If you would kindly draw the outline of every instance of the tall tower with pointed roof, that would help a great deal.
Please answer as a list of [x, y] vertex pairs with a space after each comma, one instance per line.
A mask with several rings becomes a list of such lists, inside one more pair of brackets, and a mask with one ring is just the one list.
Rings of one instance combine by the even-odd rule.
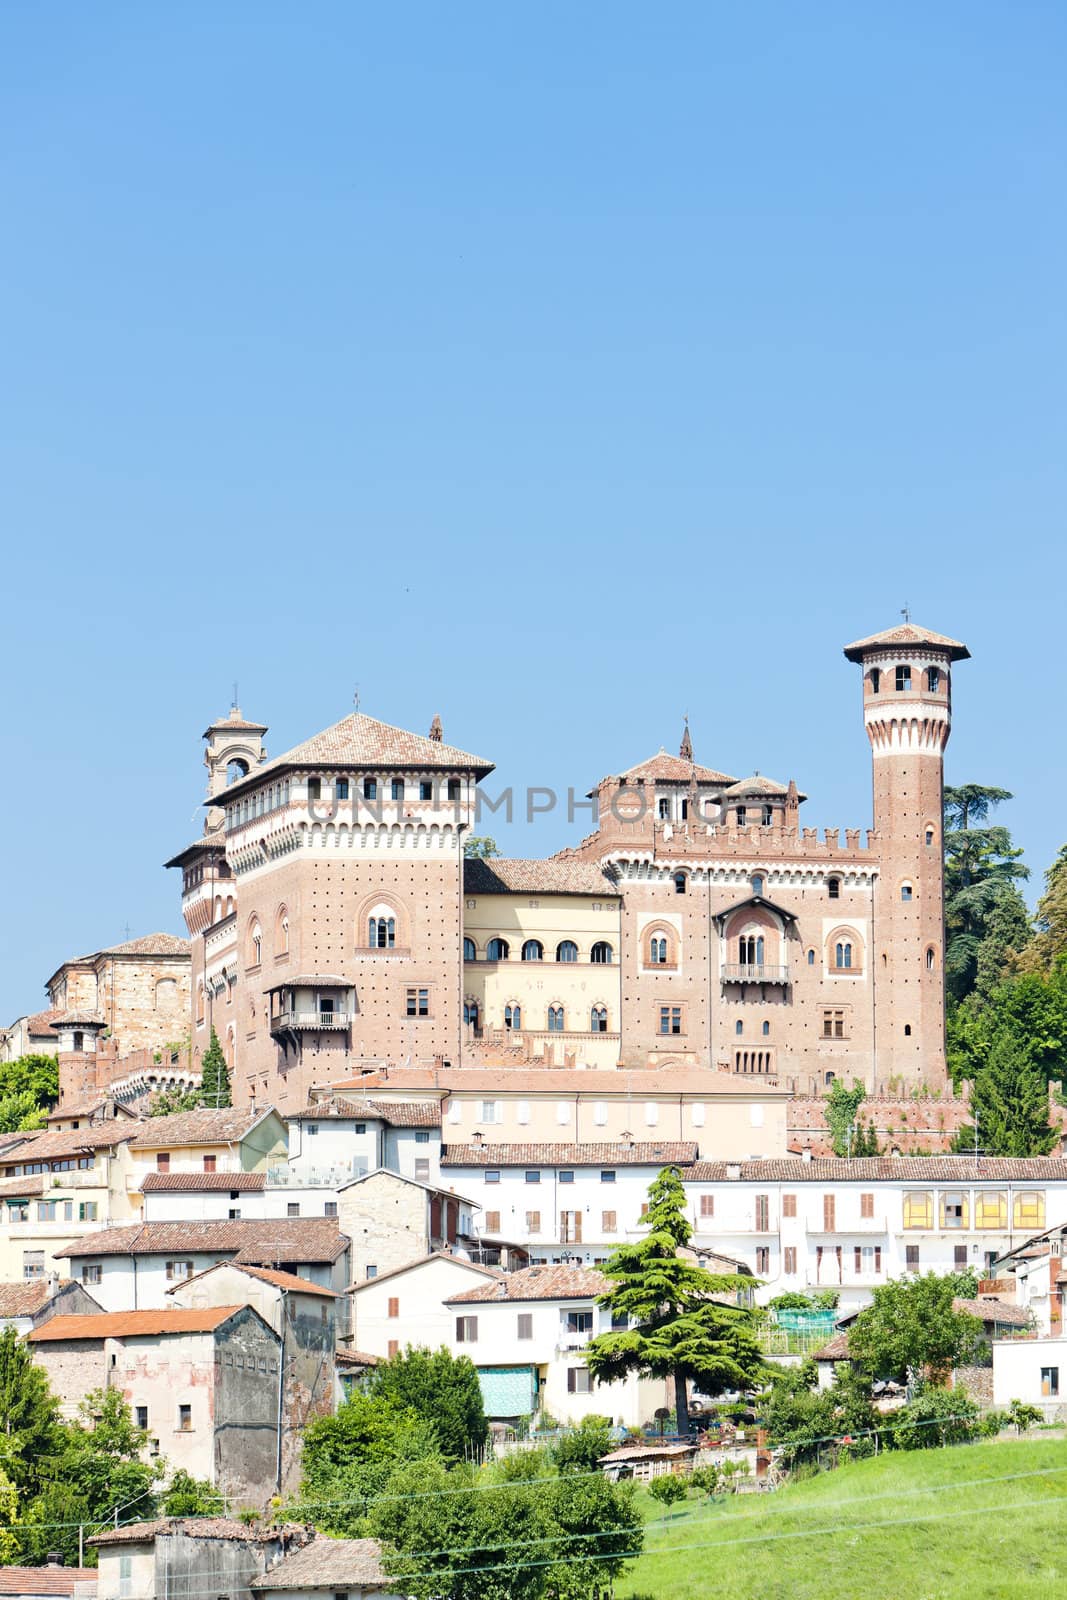
[[945, 1076], [944, 1035], [943, 757], [951, 729], [951, 668], [970, 654], [964, 644], [906, 621], [903, 625], [849, 644], [844, 655], [862, 667], [864, 720], [872, 751], [874, 822], [881, 857], [873, 907], [875, 1072], [879, 1082], [934, 1083]]

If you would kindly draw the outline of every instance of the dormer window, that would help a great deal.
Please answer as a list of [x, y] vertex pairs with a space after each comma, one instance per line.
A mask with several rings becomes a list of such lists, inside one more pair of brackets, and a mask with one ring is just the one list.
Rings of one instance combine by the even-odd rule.
[[912, 685], [911, 668], [907, 665], [898, 665], [895, 670], [895, 688], [897, 693], [903, 693], [910, 692]]

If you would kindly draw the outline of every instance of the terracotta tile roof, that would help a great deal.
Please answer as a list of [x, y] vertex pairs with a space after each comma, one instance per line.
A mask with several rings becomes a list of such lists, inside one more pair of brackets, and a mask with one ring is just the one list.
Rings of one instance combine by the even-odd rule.
[[441, 1167], [453, 1166], [485, 1168], [539, 1166], [571, 1168], [585, 1166], [610, 1168], [629, 1165], [644, 1165], [662, 1167], [669, 1164], [690, 1165], [696, 1162], [699, 1153], [697, 1144], [692, 1142], [668, 1143], [601, 1143], [574, 1145], [560, 1144], [501, 1144], [489, 1143], [445, 1146], [441, 1156]]
[[46, 1278], [32, 1282], [0, 1282], [0, 1318], [13, 1318], [33, 1315], [47, 1303], [55, 1291], [55, 1285]]
[[466, 1068], [389, 1065], [332, 1085], [332, 1098], [338, 1098], [342, 1092], [378, 1090], [384, 1088], [403, 1090], [435, 1090], [447, 1093], [494, 1091], [501, 1093], [560, 1092], [609, 1098], [615, 1095], [641, 1098], [646, 1095], [689, 1093], [697, 1095], [788, 1099], [792, 1092], [783, 1085], [772, 1084], [741, 1075], [692, 1066], [670, 1066], [629, 1070], [575, 1070], [549, 1066], [540, 1067], [528, 1062], [518, 1066]]
[[321, 766], [364, 768], [374, 770], [469, 770], [481, 777], [493, 771], [493, 763], [456, 747], [401, 729], [360, 713], [354, 713], [279, 756], [252, 770], [247, 777], [230, 785], [223, 795], [213, 797], [207, 804], [226, 803], [230, 797], [258, 785], [267, 777], [284, 768]]
[[6, 1152], [5, 1162], [63, 1158], [81, 1153], [88, 1154], [100, 1149], [108, 1149], [131, 1140], [141, 1125], [138, 1121], [124, 1122], [112, 1121], [74, 1130], [59, 1131], [51, 1130], [37, 1133], [32, 1139], [27, 1138], [25, 1145]]
[[212, 1144], [237, 1142], [270, 1113], [273, 1108], [224, 1107], [219, 1109], [203, 1108], [148, 1118], [140, 1127], [140, 1131], [131, 1144], [134, 1149], [158, 1149], [189, 1144]]
[[723, 792], [725, 796], [729, 797], [769, 795], [779, 797], [788, 794], [788, 787], [758, 772], [733, 784]]
[[163, 864], [167, 868], [183, 866], [188, 858], [202, 852], [215, 850], [224, 853], [226, 843], [224, 830], [216, 830], [215, 832], [202, 836], [177, 852]]
[[306, 1535], [303, 1526], [296, 1524], [273, 1524], [251, 1525], [228, 1518], [197, 1517], [193, 1518], [163, 1518], [133, 1523], [94, 1536], [88, 1541], [95, 1546], [150, 1542], [157, 1537], [177, 1534], [203, 1539], [217, 1539], [255, 1543], [271, 1543], [282, 1538]]
[[847, 1360], [849, 1355], [848, 1332], [842, 1331], [832, 1336], [830, 1340], [816, 1351], [812, 1357], [816, 1361], [838, 1362]]
[[266, 1184], [266, 1173], [261, 1172], [235, 1172], [195, 1173], [181, 1172], [167, 1173], [151, 1172], [145, 1175], [141, 1183], [142, 1193], [194, 1192], [229, 1192], [246, 1193], [264, 1191]]
[[16, 1199], [21, 1197], [42, 1195], [51, 1183], [51, 1175], [37, 1174], [21, 1178], [7, 1179], [0, 1183], [0, 1199]]
[[239, 707], [233, 706], [225, 717], [220, 717], [205, 730], [201, 737], [207, 740], [214, 732], [237, 731], [247, 731], [265, 733], [268, 725], [260, 724], [244, 719], [241, 715]]
[[374, 1367], [383, 1359], [375, 1355], [347, 1348], [338, 1348], [335, 1352], [335, 1362], [338, 1367]]
[[909, 622], [854, 642], [843, 649], [847, 658], [854, 661], [861, 659], [863, 652], [878, 647], [907, 646], [932, 646], [946, 651], [953, 660], [968, 659], [971, 653], [963, 643]]
[[1067, 1160], [1061, 1157], [1014, 1158], [982, 1156], [976, 1166], [973, 1156], [885, 1157], [856, 1158], [775, 1159], [729, 1163], [725, 1161], [697, 1161], [686, 1174], [686, 1182], [722, 1182], [727, 1180], [727, 1167], [739, 1168], [742, 1181], [836, 1182], [884, 1180], [930, 1184], [947, 1182], [972, 1183], [978, 1180], [1046, 1182], [1053, 1181], [1067, 1182]]
[[380, 1563], [380, 1545], [374, 1539], [338, 1539], [320, 1534], [309, 1543], [289, 1554], [250, 1584], [252, 1592], [321, 1589], [337, 1592], [349, 1589], [385, 1586], [386, 1578]]
[[694, 776], [698, 784], [728, 785], [736, 781], [730, 775], [667, 753], [662, 751], [618, 775], [625, 781], [631, 783], [641, 782], [648, 783], [656, 782], [688, 784]]
[[106, 1026], [106, 1020], [101, 1013], [85, 1009], [67, 1011], [57, 1014], [54, 1019], [55, 1028], [64, 1027], [102, 1027]]
[[285, 1262], [331, 1263], [345, 1253], [349, 1241], [339, 1233], [335, 1218], [286, 1218], [134, 1223], [99, 1230], [53, 1252], [57, 1256], [76, 1258], [121, 1255], [143, 1255], [173, 1252], [231, 1254], [242, 1262], [267, 1266]]
[[27, 1334], [27, 1342], [38, 1344], [75, 1340], [92, 1340], [145, 1336], [163, 1336], [210, 1332], [243, 1308], [239, 1305], [207, 1308], [174, 1308], [89, 1314], [63, 1314], [55, 1316]]
[[595, 863], [549, 858], [543, 860], [500, 857], [486, 860], [474, 859], [464, 861], [464, 889], [469, 894], [571, 894], [618, 898], [619, 889], [603, 868]]
[[55, 1031], [52, 1024], [61, 1013], [58, 1009], [47, 1009], [28, 1016], [25, 1020], [26, 1032], [32, 1036], [55, 1036]]
[[395, 1127], [434, 1128], [441, 1126], [440, 1102], [406, 1101], [387, 1102], [375, 1099], [341, 1100], [332, 1098], [288, 1118], [289, 1121], [316, 1122], [340, 1118], [351, 1120], [365, 1117], [370, 1120], [380, 1120]]
[[191, 944], [190, 939], [163, 932], [157, 932], [146, 936], [130, 940], [104, 949], [95, 954], [131, 956], [186, 956], [190, 954]]
[[957, 1311], [976, 1317], [984, 1323], [1015, 1327], [1027, 1327], [1031, 1321], [1029, 1311], [1021, 1306], [992, 1297], [979, 1297], [974, 1299], [956, 1297], [953, 1301], [953, 1308]]
[[453, 1304], [595, 1298], [608, 1289], [608, 1280], [599, 1272], [581, 1267], [558, 1265], [537, 1265], [503, 1275], [495, 1281], [463, 1292], [449, 1299], [446, 1303]]
[[75, 1593], [82, 1599], [96, 1594], [99, 1574], [97, 1569], [49, 1566], [39, 1567], [7, 1567], [0, 1567], [0, 1596], [37, 1596], [74, 1597]]
[[250, 1277], [267, 1283], [286, 1291], [306, 1294], [323, 1298], [338, 1298], [334, 1290], [311, 1282], [295, 1274], [274, 1269], [255, 1266], [244, 1262], [235, 1261], [228, 1264]]

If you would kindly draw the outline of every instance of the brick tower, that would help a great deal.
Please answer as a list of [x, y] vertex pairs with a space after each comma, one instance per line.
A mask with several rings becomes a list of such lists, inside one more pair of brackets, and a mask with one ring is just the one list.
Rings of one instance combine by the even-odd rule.
[[864, 722], [872, 750], [874, 823], [880, 858], [873, 910], [874, 1029], [875, 1078], [879, 1086], [940, 1083], [946, 1077], [944, 1048], [943, 755], [951, 727], [951, 664], [970, 657], [966, 645], [909, 623], [850, 644], [844, 655], [863, 667]]

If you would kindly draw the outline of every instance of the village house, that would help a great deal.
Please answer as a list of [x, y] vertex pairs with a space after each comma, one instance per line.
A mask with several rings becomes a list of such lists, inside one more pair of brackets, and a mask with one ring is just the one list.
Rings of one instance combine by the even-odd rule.
[[[990, 1269], [991, 1275], [1013, 1282], [1018, 1303], [1027, 1309], [1036, 1331], [1053, 1338], [1061, 1337], [1064, 1332], [1064, 1300], [1067, 1289], [1067, 1274], [1063, 1267], [1063, 1255], [1067, 1237], [1067, 1219], [1044, 1231], [1022, 1241], [999, 1258]], [[1067, 1218], [1067, 1205], [1060, 1210], [1061, 1217]]]
[[15, 1282], [0, 1282], [0, 1328], [12, 1327], [17, 1333], [24, 1334], [55, 1316], [62, 1314], [92, 1315], [103, 1310], [81, 1284], [69, 1279], [62, 1281], [50, 1276]]
[[390, 1358], [410, 1344], [436, 1349], [449, 1343], [453, 1324], [450, 1299], [464, 1290], [501, 1278], [499, 1269], [485, 1267], [445, 1250], [436, 1250], [395, 1268], [355, 1283], [349, 1291], [352, 1344], [377, 1357]]
[[338, 1224], [350, 1241], [352, 1282], [373, 1278], [443, 1248], [466, 1255], [475, 1243], [474, 1204], [450, 1190], [381, 1169], [350, 1181], [337, 1190]]
[[449, 1345], [455, 1355], [467, 1355], [478, 1369], [487, 1418], [513, 1424], [542, 1411], [564, 1423], [577, 1423], [590, 1414], [606, 1415], [624, 1426], [641, 1426], [652, 1419], [657, 1408], [672, 1405], [665, 1382], [631, 1375], [610, 1384], [595, 1383], [581, 1353], [595, 1335], [628, 1325], [596, 1303], [608, 1286], [601, 1274], [582, 1267], [539, 1265], [511, 1273], [451, 1296], [446, 1303], [454, 1316]]
[[231, 1221], [139, 1223], [105, 1230], [65, 1247], [62, 1254], [70, 1260], [71, 1271], [109, 1311], [161, 1308], [169, 1304], [166, 1291], [223, 1261], [234, 1260], [256, 1266], [281, 1268], [342, 1295], [350, 1283], [348, 1239], [339, 1232], [336, 1220], [328, 1218], [243, 1219]]
[[333, 1412], [336, 1390], [335, 1348], [338, 1335], [336, 1309], [338, 1298], [332, 1290], [285, 1271], [227, 1261], [173, 1287], [167, 1296], [175, 1305], [199, 1310], [248, 1303], [279, 1338], [281, 1355], [281, 1490], [295, 1495], [299, 1490], [303, 1431], [315, 1419]]
[[1007, 1407], [1015, 1400], [1037, 1407], [1049, 1423], [1067, 1421], [1067, 1340], [1061, 1336], [1049, 1337], [1036, 1336], [1032, 1338], [994, 1339], [992, 1346], [993, 1403], [998, 1407]]
[[286, 1124], [273, 1108], [224, 1107], [219, 1109], [201, 1108], [159, 1117], [150, 1117], [139, 1124], [130, 1143], [134, 1183], [150, 1175], [265, 1171], [269, 1163], [286, 1160], [287, 1138]]
[[67, 1415], [74, 1415], [90, 1394], [106, 1387], [120, 1391], [136, 1424], [149, 1432], [152, 1452], [162, 1455], [171, 1471], [183, 1469], [198, 1479], [206, 1479], [239, 1504], [259, 1506], [280, 1486], [282, 1439], [279, 1399], [280, 1339], [260, 1315], [248, 1305], [234, 1304], [223, 1307], [104, 1313], [93, 1316], [58, 1316], [31, 1331], [26, 1340]]
[[302, 1525], [250, 1524], [224, 1517], [164, 1518], [126, 1525], [97, 1535], [90, 1540], [99, 1557], [97, 1600], [253, 1600], [252, 1584], [271, 1565], [313, 1537], [312, 1531]]
[[295, 1187], [324, 1181], [337, 1185], [383, 1167], [429, 1184], [439, 1181], [439, 1168], [441, 1114], [439, 1099], [409, 1099], [381, 1100], [353, 1095], [342, 1099], [327, 1097], [289, 1116], [289, 1179]]
[[0, 1155], [0, 1280], [31, 1280], [60, 1275], [66, 1247], [104, 1227], [125, 1222], [137, 1214], [130, 1197], [129, 1180], [133, 1165], [128, 1146], [139, 1124], [119, 1119], [101, 1125], [67, 1132], [47, 1131], [22, 1135], [17, 1143], [9, 1144]]

